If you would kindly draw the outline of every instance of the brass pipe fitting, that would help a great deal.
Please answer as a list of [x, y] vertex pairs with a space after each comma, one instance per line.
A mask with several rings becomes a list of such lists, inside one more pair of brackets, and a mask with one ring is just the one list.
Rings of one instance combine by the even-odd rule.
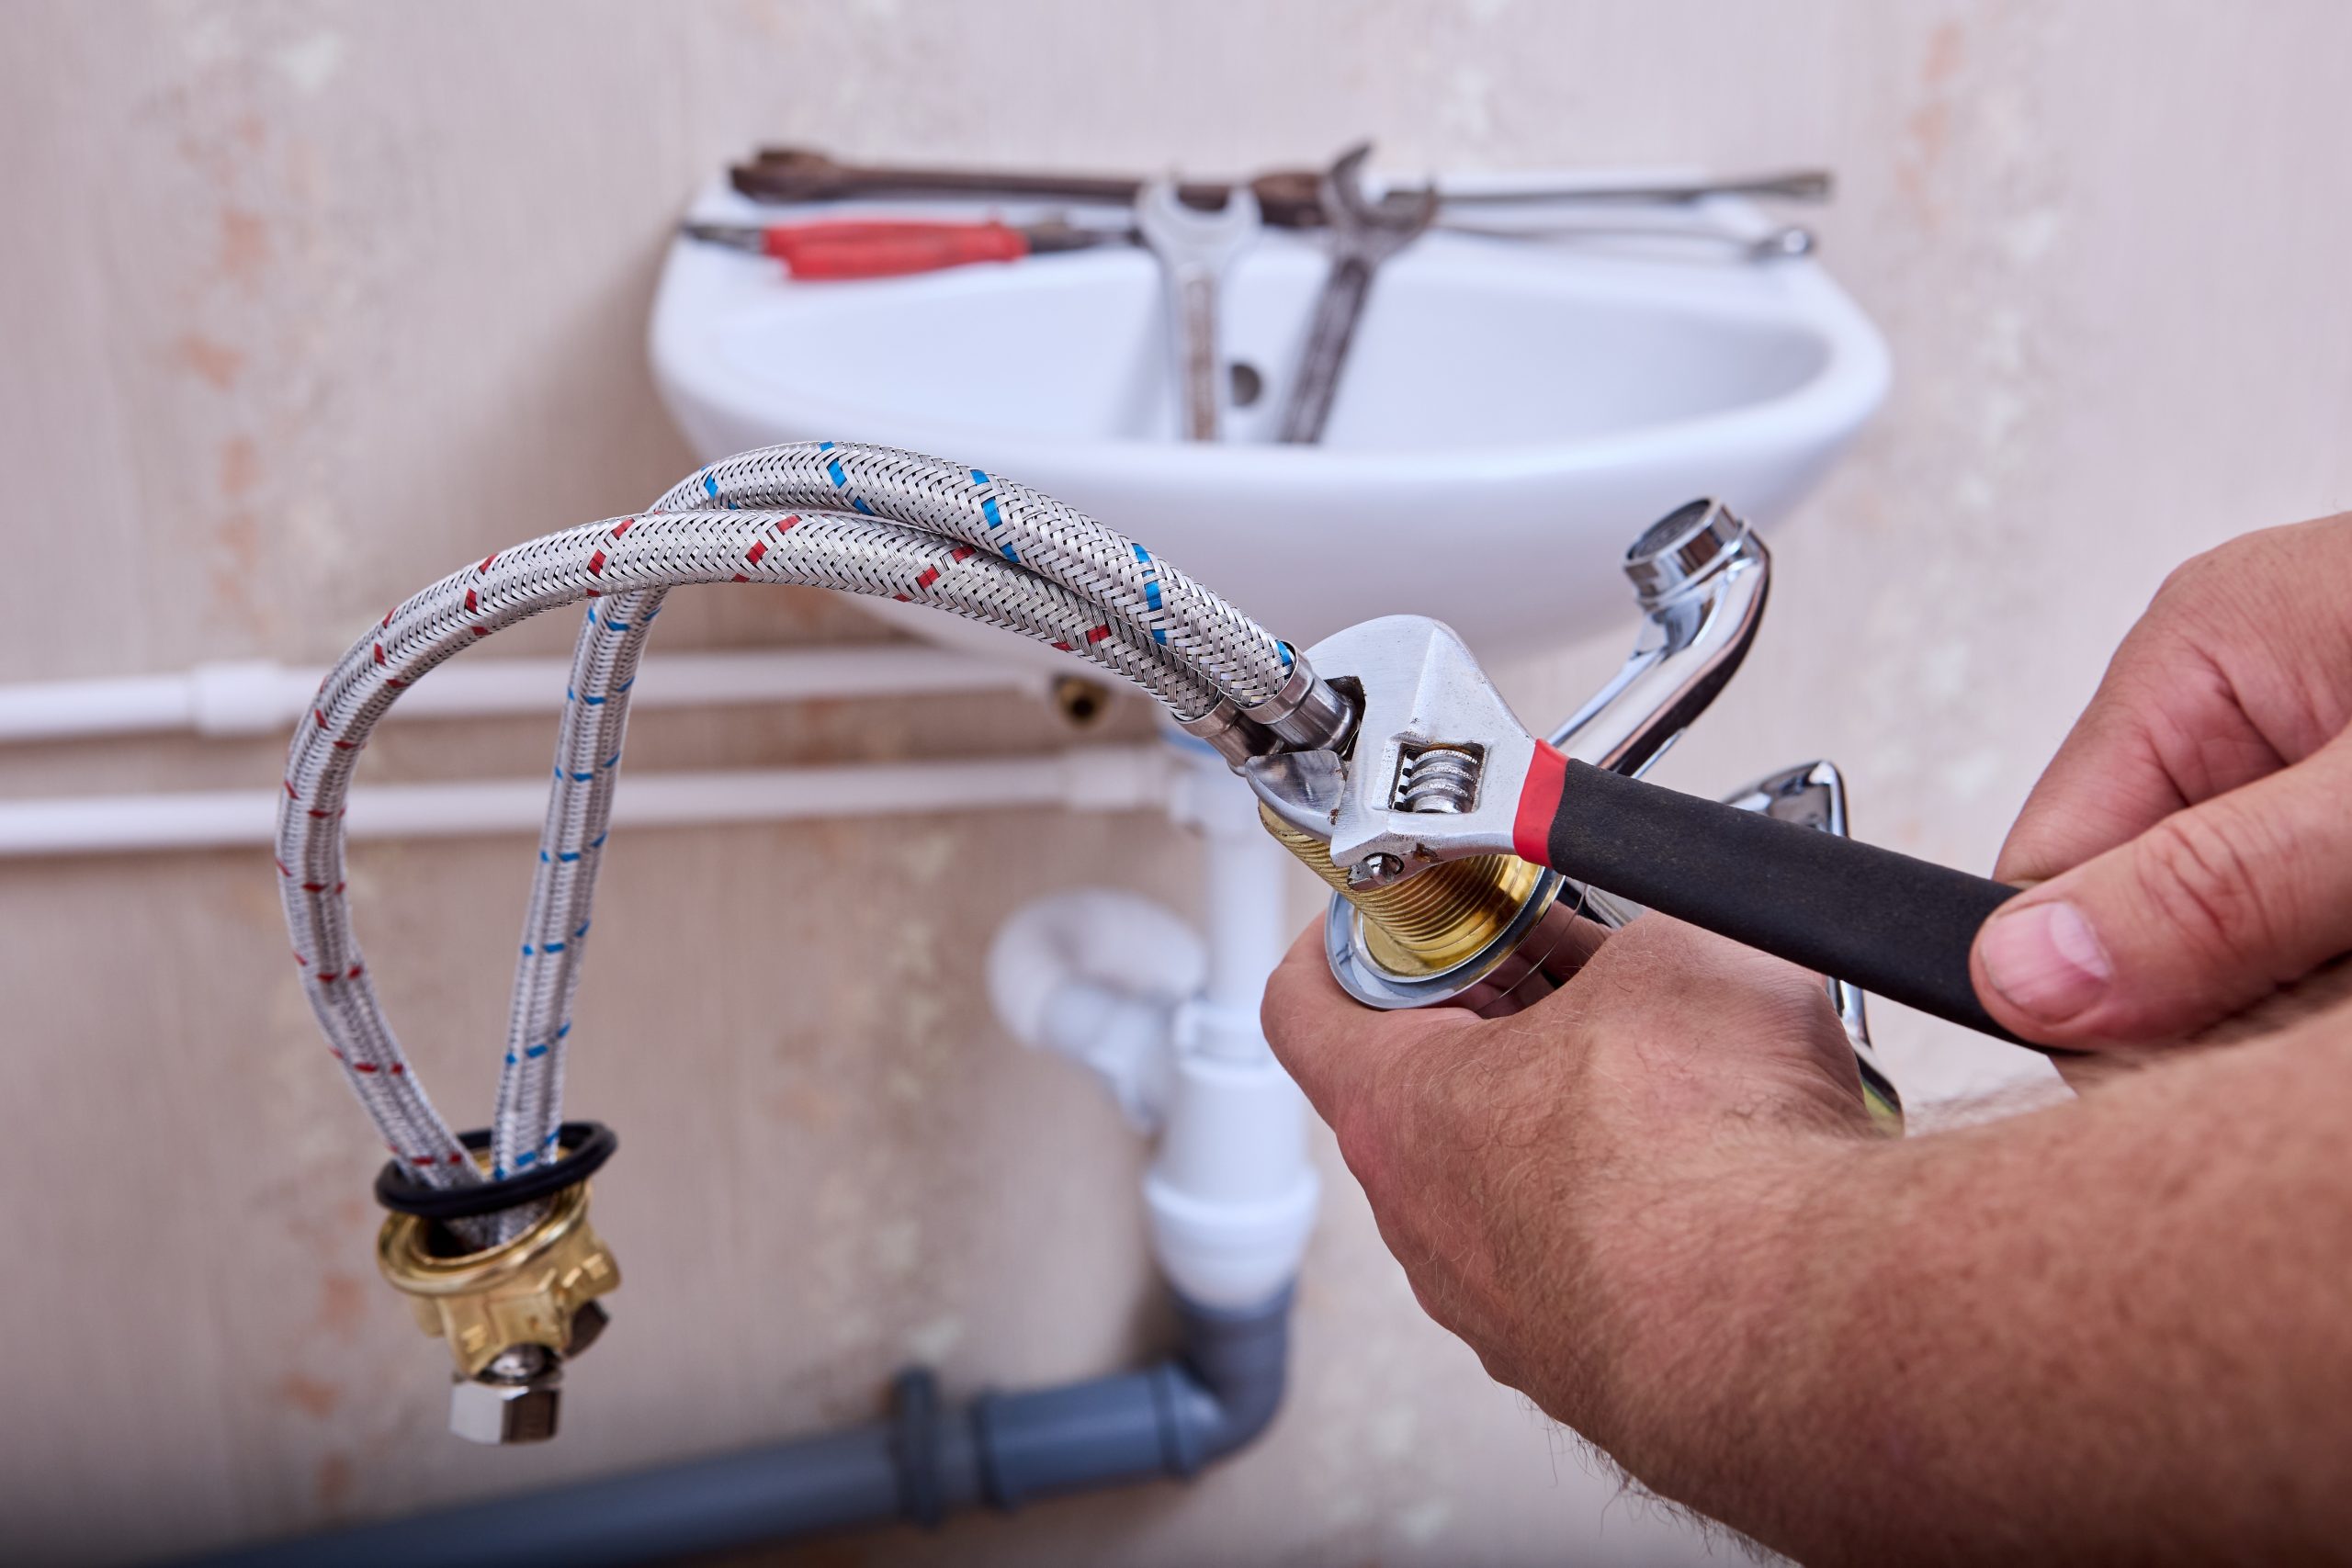
[[1536, 888], [1542, 868], [1511, 855], [1488, 855], [1447, 862], [1383, 887], [1359, 887], [1332, 862], [1328, 842], [1283, 821], [1261, 803], [1259, 815], [1268, 832], [1351, 905], [1363, 918], [1365, 950], [1392, 974], [1417, 978], [1443, 972], [1479, 953], [1509, 927]]
[[484, 1444], [542, 1441], [555, 1433], [563, 1359], [584, 1349], [605, 1325], [605, 1311], [595, 1299], [617, 1288], [621, 1279], [615, 1259], [588, 1222], [589, 1188], [583, 1180], [547, 1199], [547, 1213], [520, 1235], [484, 1250], [453, 1252], [447, 1230], [420, 1216], [393, 1213], [379, 1229], [377, 1250], [379, 1271], [405, 1298], [422, 1331], [447, 1341], [455, 1365], [450, 1427], [458, 1435]]
[[378, 1266], [389, 1283], [404, 1294], [423, 1332], [447, 1341], [459, 1375], [475, 1378], [503, 1349], [534, 1344], [560, 1355], [572, 1347], [575, 1316], [588, 1302], [618, 1287], [620, 1279], [616, 1260], [588, 1223], [589, 1186], [583, 1181], [548, 1199], [548, 1213], [521, 1235], [484, 1250], [452, 1254], [446, 1249], [446, 1231], [415, 1215], [389, 1214], [378, 1237]]

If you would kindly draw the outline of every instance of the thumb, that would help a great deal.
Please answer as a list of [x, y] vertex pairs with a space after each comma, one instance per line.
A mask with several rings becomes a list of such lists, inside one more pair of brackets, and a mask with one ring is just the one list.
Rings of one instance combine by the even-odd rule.
[[1976, 937], [1971, 962], [1974, 987], [1990, 1012], [2018, 1035], [2044, 1043], [2064, 1045], [2177, 1038], [2225, 1017], [2352, 946], [2352, 734], [2348, 731], [2301, 762], [2165, 818], [2131, 840], [2029, 890], [1998, 909]]

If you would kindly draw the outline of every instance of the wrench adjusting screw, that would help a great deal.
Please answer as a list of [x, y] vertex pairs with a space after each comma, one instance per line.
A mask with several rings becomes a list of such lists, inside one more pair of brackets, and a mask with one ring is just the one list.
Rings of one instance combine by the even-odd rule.
[[1475, 808], [1483, 758], [1476, 748], [1439, 744], [1405, 748], [1401, 758], [1396, 786], [1392, 798], [1392, 808], [1413, 813], [1463, 815]]

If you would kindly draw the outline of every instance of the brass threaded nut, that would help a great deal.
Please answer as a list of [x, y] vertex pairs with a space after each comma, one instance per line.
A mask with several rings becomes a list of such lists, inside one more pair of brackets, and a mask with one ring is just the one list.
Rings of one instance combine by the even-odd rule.
[[1383, 888], [1351, 887], [1345, 872], [1332, 862], [1328, 842], [1283, 821], [1261, 803], [1260, 819], [1272, 837], [1355, 908], [1363, 918], [1365, 948], [1376, 963], [1395, 974], [1415, 977], [1440, 973], [1474, 956], [1501, 934], [1534, 890], [1542, 869], [1508, 853], [1447, 862]]

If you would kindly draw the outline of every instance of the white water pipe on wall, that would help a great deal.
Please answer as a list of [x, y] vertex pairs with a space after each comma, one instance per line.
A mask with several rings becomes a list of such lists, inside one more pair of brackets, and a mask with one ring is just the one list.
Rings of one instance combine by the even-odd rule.
[[[1165, 746], [1147, 742], [1076, 748], [1040, 755], [926, 761], [644, 773], [624, 776], [616, 797], [614, 822], [618, 828], [787, 820], [997, 808], [1138, 809], [1165, 803], [1171, 762]], [[275, 841], [277, 796], [270, 791], [246, 790], [0, 801], [0, 857], [266, 846]], [[353, 792], [345, 829], [355, 838], [417, 838], [537, 831], [548, 807], [545, 779], [376, 786]]]
[[[189, 730], [210, 738], [281, 734], [308, 710], [322, 672], [264, 661], [209, 662], [177, 673], [0, 685], [0, 744]], [[996, 691], [1045, 691], [1050, 678], [1015, 665], [912, 643], [666, 654], [645, 664], [633, 701], [638, 708]], [[390, 717], [461, 717], [545, 712], [559, 707], [571, 668], [568, 658], [514, 658], [462, 661], [435, 672], [390, 711]]]

